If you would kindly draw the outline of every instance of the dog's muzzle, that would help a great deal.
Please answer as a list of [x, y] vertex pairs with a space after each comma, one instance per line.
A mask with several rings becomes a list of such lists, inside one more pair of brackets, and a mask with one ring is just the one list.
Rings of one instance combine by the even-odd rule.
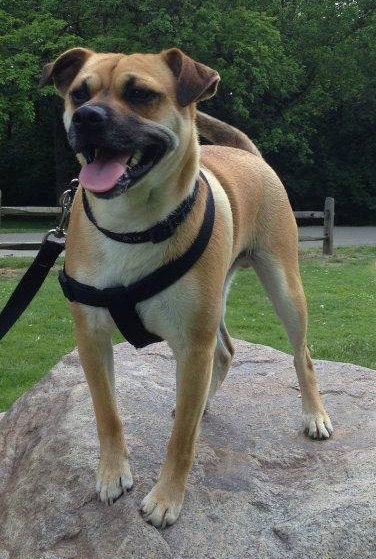
[[86, 161], [80, 173], [80, 182], [85, 189], [103, 197], [113, 197], [124, 192], [135, 184], [155, 167], [167, 153], [175, 149], [179, 144], [177, 135], [164, 125], [150, 121], [146, 121], [132, 115], [120, 115], [103, 104], [84, 104], [74, 112], [68, 134], [68, 139], [71, 146], [76, 153], [81, 153]]

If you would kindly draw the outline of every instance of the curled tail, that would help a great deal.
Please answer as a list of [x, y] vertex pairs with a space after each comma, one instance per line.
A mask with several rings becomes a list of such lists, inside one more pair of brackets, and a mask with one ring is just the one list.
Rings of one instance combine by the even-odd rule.
[[213, 144], [232, 147], [244, 150], [262, 158], [260, 151], [258, 149], [248, 136], [236, 128], [205, 113], [197, 110], [196, 121], [199, 133], [199, 134]]

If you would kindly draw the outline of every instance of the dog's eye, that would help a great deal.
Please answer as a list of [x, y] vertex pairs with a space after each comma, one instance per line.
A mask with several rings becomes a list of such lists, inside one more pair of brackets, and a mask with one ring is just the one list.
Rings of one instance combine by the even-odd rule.
[[152, 90], [142, 88], [132, 87], [130, 88], [126, 88], [123, 95], [124, 99], [128, 102], [132, 104], [141, 104], [148, 103], [152, 101], [158, 97], [158, 93]]
[[70, 92], [70, 96], [72, 100], [76, 105], [80, 105], [86, 102], [90, 99], [90, 94], [86, 83], [84, 83], [78, 88]]

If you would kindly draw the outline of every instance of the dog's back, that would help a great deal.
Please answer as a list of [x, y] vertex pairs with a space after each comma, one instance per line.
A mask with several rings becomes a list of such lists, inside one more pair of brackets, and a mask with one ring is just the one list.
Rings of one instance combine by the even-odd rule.
[[[284, 186], [274, 171], [261, 156], [242, 148], [225, 145], [203, 145], [201, 149], [201, 162], [202, 166], [212, 172], [224, 189], [229, 200], [233, 216], [234, 232], [234, 255], [239, 254], [253, 246], [279, 245], [287, 237], [296, 237], [297, 233], [296, 222]], [[240, 223], [247, 223], [248, 227], [238, 227]]]
[[200, 135], [212, 144], [232, 147], [249, 152], [261, 158], [263, 157], [256, 146], [245, 133], [234, 127], [207, 114], [197, 110], [196, 118], [196, 122]]

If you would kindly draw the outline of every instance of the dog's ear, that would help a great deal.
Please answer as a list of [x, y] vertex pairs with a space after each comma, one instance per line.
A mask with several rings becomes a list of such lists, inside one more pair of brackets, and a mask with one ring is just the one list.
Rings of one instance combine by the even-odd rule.
[[82, 48], [75, 48], [67, 51], [60, 56], [53, 62], [45, 65], [43, 69], [39, 85], [41, 87], [46, 85], [55, 84], [56, 87], [60, 94], [64, 96], [73, 80], [86, 61], [93, 53], [93, 51]]
[[220, 77], [218, 73], [207, 66], [197, 62], [186, 55], [180, 50], [176, 48], [172, 48], [162, 53], [163, 57], [177, 80], [177, 99], [180, 105], [184, 107], [194, 102], [198, 102], [212, 97], [216, 92]]

